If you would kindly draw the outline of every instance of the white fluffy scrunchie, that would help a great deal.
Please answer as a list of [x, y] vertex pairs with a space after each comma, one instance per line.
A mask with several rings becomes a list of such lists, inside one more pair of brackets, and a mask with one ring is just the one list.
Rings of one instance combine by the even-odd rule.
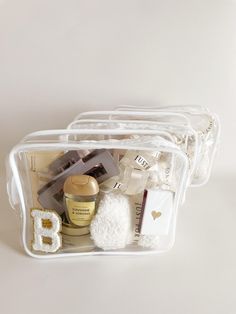
[[121, 249], [132, 242], [134, 233], [133, 229], [132, 214], [132, 210], [130, 202], [128, 196], [115, 192], [113, 193], [106, 193], [100, 202], [97, 213], [91, 223], [90, 228], [91, 236], [96, 246], [105, 250], [116, 249]]

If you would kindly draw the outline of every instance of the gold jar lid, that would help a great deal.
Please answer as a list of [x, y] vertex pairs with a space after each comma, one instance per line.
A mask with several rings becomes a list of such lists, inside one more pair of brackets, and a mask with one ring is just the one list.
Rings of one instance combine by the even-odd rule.
[[66, 180], [63, 187], [64, 193], [72, 195], [81, 196], [90, 196], [98, 194], [99, 190], [99, 187], [97, 181], [92, 177], [88, 175], [72, 175], [74, 176], [69, 176]]

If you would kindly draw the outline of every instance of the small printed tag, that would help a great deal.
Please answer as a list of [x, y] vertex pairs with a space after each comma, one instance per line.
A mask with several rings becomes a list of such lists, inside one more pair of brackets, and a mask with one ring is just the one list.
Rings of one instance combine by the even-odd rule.
[[121, 182], [115, 182], [113, 186], [113, 189], [121, 189], [123, 185]]
[[169, 231], [170, 222], [172, 217], [173, 209], [173, 192], [159, 189], [148, 189], [145, 194], [145, 198], [143, 204], [143, 215], [141, 227], [141, 235], [167, 235]]
[[139, 193], [141, 194], [136, 194], [132, 196], [131, 195], [130, 201], [131, 199], [132, 206], [134, 210], [134, 242], [136, 242], [137, 243], [140, 237], [140, 232], [142, 217], [142, 203], [144, 195], [144, 193]]
[[145, 170], [147, 170], [150, 166], [148, 162], [143, 156], [139, 155], [137, 155], [134, 159], [138, 166], [139, 166]]

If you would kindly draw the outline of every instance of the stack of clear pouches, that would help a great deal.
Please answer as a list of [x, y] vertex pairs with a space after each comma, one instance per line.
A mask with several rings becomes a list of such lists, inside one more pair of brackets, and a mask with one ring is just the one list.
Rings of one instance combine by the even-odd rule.
[[[191, 177], [190, 186], [199, 186], [205, 184], [209, 179], [215, 155], [219, 141], [220, 129], [220, 123], [217, 115], [211, 112], [205, 107], [194, 105], [184, 106], [146, 107], [124, 106], [120, 106], [113, 111], [85, 112], [77, 116], [67, 128], [81, 128], [86, 125], [93, 127], [104, 127], [101, 123], [108, 120], [117, 122], [116, 128], [122, 127], [122, 124], [131, 123], [135, 127], [134, 123], [141, 123], [136, 126], [139, 128], [154, 128], [159, 131], [167, 132], [172, 137], [172, 141], [180, 147], [187, 155], [189, 159]], [[142, 126], [142, 122], [147, 124]]]
[[68, 255], [131, 254], [131, 255], [157, 253], [168, 250], [174, 244], [178, 208], [184, 201], [187, 187], [205, 184], [209, 177], [219, 137], [219, 123], [217, 117], [202, 107], [182, 106], [183, 107], [147, 108], [124, 107], [109, 111], [85, 112], [76, 117], [67, 129], [40, 131], [27, 136], [10, 152], [9, 163], [8, 195], [12, 206], [21, 212], [23, 246], [28, 254], [37, 257], [56, 257]]

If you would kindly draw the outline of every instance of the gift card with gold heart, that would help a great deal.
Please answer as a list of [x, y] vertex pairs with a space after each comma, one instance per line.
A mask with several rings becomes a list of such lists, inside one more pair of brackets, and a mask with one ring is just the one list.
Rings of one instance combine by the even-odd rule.
[[170, 223], [173, 211], [173, 192], [165, 190], [157, 189], [147, 189], [144, 194], [144, 198], [142, 206], [143, 216], [141, 224], [141, 229], [140, 233], [144, 235], [167, 235], [169, 230]]

